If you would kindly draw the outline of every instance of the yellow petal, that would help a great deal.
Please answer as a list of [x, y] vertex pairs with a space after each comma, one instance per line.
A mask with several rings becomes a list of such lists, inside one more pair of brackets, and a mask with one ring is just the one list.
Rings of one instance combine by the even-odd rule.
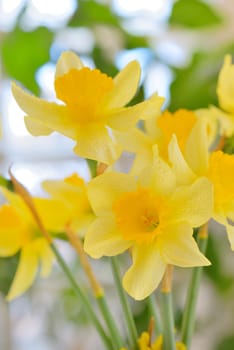
[[135, 125], [139, 120], [143, 120], [155, 117], [155, 115], [158, 115], [164, 99], [155, 94], [147, 100], [134, 106], [117, 110], [112, 113], [108, 116], [108, 124], [111, 128], [119, 130], [127, 131], [135, 126]]
[[23, 248], [21, 252], [19, 264], [12, 284], [10, 288], [10, 290], [7, 296], [7, 300], [10, 301], [24, 293], [32, 284], [35, 278], [38, 266], [38, 258], [33, 249], [31, 243]]
[[209, 261], [200, 251], [198, 247], [196, 242], [193, 237], [193, 231], [190, 225], [186, 223], [179, 223], [167, 227], [160, 238], [161, 255], [166, 263], [178, 266], [185, 267], [189, 267], [210, 265]]
[[185, 160], [183, 155], [179, 147], [176, 136], [174, 135], [173, 135], [168, 148], [169, 160], [172, 166], [173, 171], [176, 175], [177, 181], [180, 184], [188, 184], [192, 183], [195, 179], [195, 175], [189, 167], [186, 161]]
[[25, 125], [30, 134], [34, 136], [46, 136], [52, 133], [53, 131], [53, 130], [44, 125], [43, 122], [41, 122], [36, 119], [32, 118], [28, 116], [25, 116], [24, 119]]
[[201, 176], [205, 174], [207, 170], [208, 166], [208, 162], [209, 156], [208, 150], [209, 144], [208, 146], [207, 126], [207, 122], [200, 117], [196, 123], [191, 132], [186, 144], [185, 157], [190, 167], [196, 175], [200, 175]]
[[32, 222], [32, 216], [28, 208], [24, 202], [19, 195], [5, 188], [2, 188], [0, 189], [4, 196], [7, 200], [9, 202], [20, 217], [23, 222]]
[[108, 216], [104, 216], [97, 219], [91, 224], [85, 236], [84, 245], [84, 249], [91, 257], [95, 258], [99, 258], [103, 256], [113, 256], [121, 253], [128, 249], [131, 245], [131, 242], [123, 239], [121, 234], [118, 231], [115, 224], [115, 220], [113, 216], [109, 215]]
[[111, 173], [105, 173], [91, 180], [87, 186], [88, 196], [92, 207], [94, 211], [97, 215], [109, 212], [111, 212], [114, 201], [123, 193], [127, 191], [133, 191], [137, 186], [134, 177], [121, 173], [109, 172]]
[[126, 104], [130, 101], [135, 94], [137, 90], [140, 78], [140, 64], [136, 61], [132, 61], [122, 70], [120, 71], [114, 79], [114, 87], [110, 93], [108, 94], [105, 106], [107, 110], [124, 106]]
[[80, 58], [74, 52], [70, 51], [66, 51], [62, 53], [58, 61], [57, 62], [56, 66], [55, 79], [67, 73], [72, 69], [80, 69], [84, 66]]
[[200, 178], [191, 185], [179, 187], [172, 195], [170, 201], [170, 220], [179, 221], [185, 221], [189, 223], [192, 227], [198, 227], [205, 223], [212, 217], [213, 211], [213, 187], [210, 181], [206, 178]]
[[234, 113], [234, 66], [232, 63], [232, 59], [231, 55], [226, 55], [224, 61], [224, 63], [220, 72], [217, 85], [217, 93], [219, 101], [220, 106], [226, 111], [229, 112]]
[[22, 223], [19, 217], [14, 209], [10, 206], [6, 204], [1, 207], [0, 208], [0, 256], [5, 257], [13, 255], [19, 250], [22, 244], [21, 239], [21, 229]]
[[62, 231], [69, 220], [69, 212], [66, 206], [62, 201], [44, 198], [35, 198], [34, 201], [36, 208], [41, 219], [44, 225], [47, 229], [47, 230], [54, 231]]
[[133, 298], [137, 300], [141, 300], [145, 298], [151, 294], [158, 286], [161, 280], [165, 270], [166, 264], [163, 260], [158, 249], [157, 249], [155, 245], [150, 244], [146, 245], [134, 246], [132, 250], [132, 255], [133, 261], [132, 265], [129, 269], [125, 274], [123, 280], [123, 285], [126, 290]]
[[35, 130], [36, 124], [34, 123], [40, 123], [38, 126], [43, 133], [43, 135], [49, 132], [49, 129], [58, 131], [69, 137], [74, 138], [75, 136], [75, 130], [71, 130], [71, 127], [67, 126], [68, 112], [66, 106], [57, 104], [53, 102], [48, 102], [42, 99], [38, 98], [27, 92], [14, 83], [12, 85], [12, 91], [13, 95], [21, 109], [27, 114], [26, 126], [29, 126], [29, 133], [32, 128], [33, 133], [38, 135], [40, 133]]
[[168, 164], [161, 159], [158, 154], [158, 149], [156, 144], [153, 148], [154, 157], [153, 155], [153, 166], [146, 167], [139, 176], [139, 180], [140, 184], [144, 187], [151, 187], [152, 191], [157, 194], [166, 195], [170, 194], [173, 189], [175, 188], [176, 184], [176, 178], [174, 174]]
[[78, 142], [74, 149], [74, 152], [83, 158], [93, 159], [106, 164], [111, 164], [117, 159], [118, 159], [121, 153], [121, 148], [110, 135], [108, 131], [104, 126], [96, 124], [87, 125], [79, 130], [77, 138]]

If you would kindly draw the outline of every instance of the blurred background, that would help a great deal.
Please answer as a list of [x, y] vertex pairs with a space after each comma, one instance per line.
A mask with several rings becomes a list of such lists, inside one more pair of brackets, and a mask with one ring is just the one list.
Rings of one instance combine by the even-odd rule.
[[[0, 174], [7, 175], [8, 166], [13, 163], [14, 172], [18, 179], [23, 182], [32, 193], [40, 193], [40, 180], [61, 178], [76, 171], [85, 178], [89, 175], [85, 163], [72, 154], [73, 142], [62, 136], [55, 133], [49, 137], [33, 137], [28, 134], [23, 121], [23, 113], [17, 106], [12, 97], [10, 90], [11, 81], [16, 80], [36, 95], [51, 100], [55, 100], [53, 85], [55, 65], [62, 51], [72, 50], [81, 56], [86, 65], [97, 68], [113, 76], [132, 59], [139, 60], [142, 70], [141, 84], [138, 92], [132, 103], [140, 101], [156, 91], [167, 98], [164, 107], [173, 111], [179, 108], [195, 109], [217, 104], [216, 87], [218, 73], [222, 65], [225, 53], [234, 54], [234, 4], [232, 0], [101, 0], [0, 0], [0, 105], [1, 127], [0, 150]], [[26, 294], [8, 305], [4, 300], [16, 268], [18, 256], [7, 259], [0, 259], [0, 350], [81, 350], [102, 349], [101, 343], [89, 324], [82, 309], [56, 265], [51, 277], [46, 280], [38, 280]], [[234, 312], [234, 259], [224, 233], [220, 228], [209, 240], [208, 255], [214, 265], [205, 270], [198, 306], [198, 318], [192, 350], [234, 350], [233, 316]], [[179, 328], [186, 291], [185, 287], [190, 275], [190, 270], [179, 270], [175, 272], [175, 284], [174, 291], [176, 322]], [[108, 264], [95, 262], [94, 267], [107, 289], [110, 304], [119, 323], [123, 327], [112, 279]], [[146, 305], [131, 301], [139, 330], [145, 327], [149, 314]], [[64, 243], [61, 248], [65, 257], [86, 288], [86, 282], [79, 268], [79, 263], [69, 247]]]

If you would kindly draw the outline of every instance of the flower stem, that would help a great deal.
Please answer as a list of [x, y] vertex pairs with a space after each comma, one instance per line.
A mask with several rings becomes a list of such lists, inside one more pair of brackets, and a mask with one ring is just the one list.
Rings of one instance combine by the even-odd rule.
[[60, 266], [71, 284], [75, 293], [81, 301], [91, 321], [92, 321], [96, 328], [103, 341], [108, 349], [112, 350], [113, 348], [110, 342], [110, 340], [107, 336], [101, 324], [91, 306], [88, 299], [77, 284], [74, 278], [64, 260], [54, 244], [52, 243], [51, 242], [50, 246], [54, 253]]
[[90, 173], [90, 174], [92, 178], [96, 176], [97, 174], [97, 161], [90, 159], [86, 159], [86, 162], [88, 166]]
[[130, 335], [131, 349], [138, 349], [138, 344], [137, 340], [138, 336], [137, 335], [137, 331], [133, 317], [128, 301], [127, 296], [123, 289], [121, 281], [120, 273], [118, 263], [116, 258], [112, 256], [111, 261], [112, 270], [115, 282], [118, 292], [124, 315], [127, 327]]
[[161, 334], [162, 334], [162, 330], [161, 319], [160, 319], [158, 307], [156, 303], [155, 294], [152, 294], [148, 297], [147, 302], [150, 314], [153, 317], [154, 321], [154, 327], [155, 335], [158, 336]]
[[170, 265], [168, 265], [163, 278], [161, 290], [161, 310], [163, 326], [163, 350], [176, 350], [174, 331], [174, 320], [172, 302], [171, 287], [172, 273], [173, 267]]
[[107, 305], [105, 296], [104, 291], [93, 272], [91, 265], [87, 256], [83, 248], [82, 242], [78, 235], [75, 234], [72, 229], [69, 225], [66, 225], [65, 231], [68, 237], [71, 244], [74, 248], [78, 254], [80, 258], [80, 262], [85, 272], [88, 279], [89, 279], [92, 291], [97, 302], [99, 308], [109, 330], [111, 337], [112, 342], [116, 350], [120, 349], [123, 345], [123, 343], [119, 331]]
[[[182, 322], [182, 327], [181, 336], [182, 342], [187, 346], [187, 350], [190, 348], [192, 336], [193, 334], [195, 322], [195, 311], [197, 302], [198, 294], [201, 278], [203, 267], [197, 267], [193, 269], [193, 270], [187, 294], [186, 302]], [[207, 223], [200, 228], [198, 235], [198, 242], [197, 242], [201, 252], [204, 254], [206, 252], [207, 242], [208, 240]]]
[[107, 306], [105, 295], [103, 294], [104, 295], [97, 296], [96, 299], [103, 316], [108, 327], [112, 340], [114, 344], [114, 348], [117, 350], [123, 348], [123, 342], [119, 333], [119, 331], [113, 319], [112, 315], [109, 310], [108, 305]]

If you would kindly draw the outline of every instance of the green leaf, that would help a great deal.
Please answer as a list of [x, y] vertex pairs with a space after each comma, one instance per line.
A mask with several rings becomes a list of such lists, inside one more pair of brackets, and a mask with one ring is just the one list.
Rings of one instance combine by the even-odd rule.
[[81, 26], [87, 26], [92, 27], [93, 25], [100, 24], [111, 25], [117, 27], [119, 27], [119, 20], [118, 16], [111, 11], [110, 6], [99, 3], [93, 0], [81, 0], [83, 1], [79, 1], [79, 5], [78, 9], [73, 16], [68, 24], [68, 25], [72, 27]]
[[174, 72], [175, 79], [171, 85], [170, 89], [171, 97], [169, 110], [174, 111], [180, 108], [194, 109], [205, 108], [212, 104], [217, 105], [218, 103], [216, 94], [216, 90], [218, 75], [223, 62], [224, 55], [227, 53], [234, 54], [234, 44], [227, 47], [226, 46], [216, 51], [207, 53], [201, 52], [195, 53], [189, 66], [182, 69], [175, 69]]
[[212, 26], [222, 23], [222, 17], [216, 12], [214, 8], [203, 2], [199, 0], [179, 0], [174, 3], [171, 15], [169, 19], [170, 24], [183, 26], [191, 28], [200, 28]]
[[17, 254], [11, 257], [1, 258], [0, 256], [0, 293], [3, 293], [3, 295], [7, 295], [9, 289], [12, 283], [17, 267], [19, 260], [19, 254]]
[[35, 79], [35, 74], [38, 68], [49, 61], [49, 50], [53, 39], [53, 35], [46, 27], [40, 27], [33, 31], [29, 32], [22, 31], [18, 26], [15, 30], [5, 36], [1, 46], [3, 70], [10, 77], [19, 81], [30, 90], [37, 94], [39, 89]]

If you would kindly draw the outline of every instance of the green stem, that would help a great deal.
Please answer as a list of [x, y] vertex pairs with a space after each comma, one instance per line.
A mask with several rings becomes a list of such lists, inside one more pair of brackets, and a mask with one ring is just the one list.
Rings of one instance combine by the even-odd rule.
[[172, 296], [170, 291], [166, 292], [162, 291], [161, 296], [161, 307], [162, 311], [163, 331], [163, 350], [176, 350], [175, 342], [174, 329], [174, 321], [172, 303]]
[[104, 318], [107, 326], [109, 330], [112, 340], [114, 344], [114, 348], [118, 350], [123, 347], [123, 342], [120, 335], [117, 327], [110, 312], [104, 295], [101, 295], [96, 298], [98, 304]]
[[128, 301], [127, 296], [123, 289], [120, 274], [118, 263], [116, 258], [112, 256], [111, 261], [112, 271], [117, 288], [125, 319], [126, 323], [130, 336], [131, 348], [134, 349], [138, 349], [138, 344], [137, 337], [138, 339], [137, 332], [137, 331], [133, 317]]
[[[189, 350], [194, 329], [195, 321], [195, 311], [197, 302], [198, 294], [201, 278], [203, 267], [197, 267], [193, 269], [192, 275], [187, 294], [186, 302], [182, 322], [182, 326], [181, 337], [182, 341], [186, 346], [188, 350]], [[208, 238], [204, 233], [198, 235], [198, 244], [200, 251], [204, 254], [206, 250]]]
[[76, 282], [68, 267], [56, 247], [52, 242], [50, 246], [54, 253], [60, 266], [71, 284], [75, 293], [81, 301], [82, 305], [84, 306], [88, 316], [95, 326], [104, 343], [105, 344], [107, 349], [112, 350], [113, 350], [109, 337], [107, 337], [106, 333], [92, 308], [87, 298]]
[[150, 314], [153, 317], [154, 321], [154, 325], [155, 335], [158, 336], [161, 334], [162, 334], [162, 330], [161, 319], [160, 319], [158, 307], [156, 303], [155, 294], [151, 294], [147, 299], [148, 306]]

